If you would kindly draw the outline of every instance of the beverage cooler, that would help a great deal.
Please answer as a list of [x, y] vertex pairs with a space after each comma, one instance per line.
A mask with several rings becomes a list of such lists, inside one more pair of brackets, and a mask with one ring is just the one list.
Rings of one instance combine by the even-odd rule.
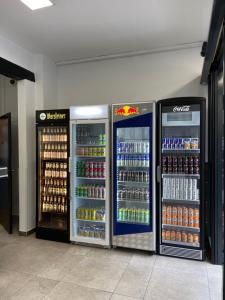
[[71, 241], [79, 243], [95, 244], [107, 247], [110, 245], [110, 218], [109, 214], [110, 200], [110, 193], [109, 189], [110, 179], [110, 159], [109, 136], [109, 108], [106, 104], [101, 106], [93, 106], [71, 107], [70, 110], [71, 149], [71, 165], [70, 169], [71, 183], [71, 230], [70, 237]]
[[155, 144], [154, 141], [155, 103], [118, 104], [112, 105], [113, 135], [113, 229], [113, 236], [112, 243], [114, 247], [122, 247], [155, 251], [156, 249], [155, 234], [155, 183], [154, 148]]
[[66, 242], [69, 242], [69, 182], [68, 177], [69, 139], [69, 110], [51, 110], [46, 111], [36, 111], [36, 118], [37, 150], [37, 181], [36, 179], [37, 187], [37, 213], [36, 236], [40, 238]]
[[204, 255], [204, 168], [205, 146], [205, 98], [192, 98], [179, 98], [162, 100], [157, 103], [158, 109], [158, 133], [157, 169], [159, 216], [159, 254], [202, 260]]

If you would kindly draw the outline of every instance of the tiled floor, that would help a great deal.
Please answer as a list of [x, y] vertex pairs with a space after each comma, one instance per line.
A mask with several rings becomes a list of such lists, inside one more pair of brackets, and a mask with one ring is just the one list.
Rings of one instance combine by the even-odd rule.
[[0, 299], [37, 300], [41, 299], [56, 300], [125, 300], [139, 299], [154, 300], [222, 300], [222, 268], [208, 263], [150, 255], [145, 253], [118, 249], [110, 250], [58, 243], [36, 239], [34, 235], [27, 237], [20, 237], [16, 234], [8, 235], [0, 227]]

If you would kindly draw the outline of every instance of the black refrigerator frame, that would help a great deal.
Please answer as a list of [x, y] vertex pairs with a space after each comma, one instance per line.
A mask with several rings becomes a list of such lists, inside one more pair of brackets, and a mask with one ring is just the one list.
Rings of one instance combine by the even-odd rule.
[[[163, 255], [176, 257], [187, 258], [197, 260], [204, 260], [205, 256], [205, 211], [204, 204], [205, 192], [204, 194], [205, 186], [205, 173], [205, 140], [206, 108], [206, 99], [202, 97], [181, 97], [177, 98], [170, 98], [161, 100], [157, 102], [157, 107], [156, 132], [157, 130], [156, 139], [156, 153], [157, 167], [156, 172], [157, 182], [156, 186], [157, 196], [157, 209], [158, 213], [157, 224], [158, 231], [157, 238], [157, 253]], [[162, 202], [161, 191], [162, 178], [161, 173], [161, 155], [162, 127], [161, 117], [162, 113], [161, 106], [177, 106], [194, 105], [199, 103], [200, 107], [200, 211], [199, 209], [200, 215], [200, 247], [196, 248], [189, 246], [183, 246], [167, 244], [161, 242], [162, 217], [161, 206]], [[162, 246], [166, 246], [163, 251], [160, 250]], [[201, 252], [201, 254], [197, 253], [196, 250]], [[168, 247], [172, 248], [168, 252]], [[184, 251], [179, 251], [180, 248]]]
[[[69, 168], [70, 146], [70, 124], [69, 126], [70, 113], [69, 109], [60, 109], [58, 110], [42, 110], [36, 111], [36, 238], [44, 239], [49, 240], [68, 243], [70, 242], [70, 177]], [[49, 127], [56, 127], [61, 126], [67, 128], [67, 161], [66, 159], [67, 165], [67, 229], [65, 230], [43, 227], [38, 225], [39, 209], [39, 198], [40, 194], [39, 175], [39, 160], [40, 158], [38, 144], [39, 146], [38, 136], [38, 132], [39, 126], [42, 127], [44, 126]]]

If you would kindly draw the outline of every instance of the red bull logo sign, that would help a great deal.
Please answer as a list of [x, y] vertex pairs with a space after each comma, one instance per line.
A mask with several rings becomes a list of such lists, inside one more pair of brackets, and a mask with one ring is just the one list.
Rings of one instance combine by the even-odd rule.
[[115, 110], [115, 115], [118, 115], [127, 116], [140, 114], [139, 113], [138, 107], [128, 106], [130, 105], [126, 105], [120, 108], [116, 109]]

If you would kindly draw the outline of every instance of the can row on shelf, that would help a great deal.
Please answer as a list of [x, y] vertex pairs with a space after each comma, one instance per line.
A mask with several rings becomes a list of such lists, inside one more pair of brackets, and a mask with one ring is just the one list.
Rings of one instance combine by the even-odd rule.
[[106, 190], [104, 185], [77, 185], [76, 188], [76, 194], [78, 197], [82, 197], [93, 198], [105, 199], [106, 195]]
[[197, 179], [187, 178], [163, 178], [163, 184], [162, 195], [164, 199], [185, 200], [199, 200], [199, 191]]
[[124, 188], [122, 189], [118, 189], [117, 194], [117, 199], [120, 200], [131, 200], [148, 201], [149, 199], [149, 189], [147, 188]]
[[162, 240], [165, 241], [175, 241], [178, 243], [180, 242], [193, 244], [197, 246], [199, 245], [200, 241], [200, 237], [198, 233], [194, 233], [184, 231], [176, 230], [167, 230], [163, 229], [162, 232]]
[[82, 206], [76, 209], [76, 218], [82, 220], [99, 221], [105, 221], [105, 207], [99, 207], [93, 208], [95, 207], [90, 208], [88, 207]]
[[184, 206], [177, 206], [165, 205], [165, 203], [162, 207], [162, 223], [165, 224], [182, 226], [189, 227], [199, 228], [199, 208], [194, 208], [190, 207], [188, 208]]
[[77, 232], [78, 236], [85, 237], [100, 239], [104, 240], [105, 238], [105, 228], [104, 226], [100, 226], [87, 224], [80, 224]]
[[117, 157], [117, 166], [120, 167], [149, 167], [149, 155], [130, 155], [118, 154]]
[[144, 153], [148, 154], [149, 152], [149, 143], [148, 141], [138, 140], [132, 140], [134, 141], [124, 142], [119, 142], [117, 145], [117, 152], [120, 153]]
[[118, 222], [119, 221], [123, 221], [136, 222], [149, 224], [149, 215], [150, 213], [148, 209], [141, 209], [133, 207], [135, 208], [131, 209], [133, 208], [118, 208], [117, 215]]
[[106, 151], [105, 147], [77, 147], [76, 150], [76, 155], [81, 156], [97, 156], [95, 157], [99, 156], [101, 157], [106, 155], [106, 154], [105, 150]]
[[77, 169], [77, 175], [78, 177], [101, 178], [105, 178], [105, 170], [106, 164], [105, 162], [97, 161], [90, 162], [84, 161], [77, 161], [76, 167]]
[[145, 183], [149, 182], [149, 172], [145, 171], [119, 171], [118, 174], [118, 180], [124, 182], [145, 182]]
[[180, 137], [174, 138], [164, 137], [166, 138], [162, 138], [162, 149], [183, 149], [187, 150], [194, 149], [199, 149], [200, 144], [199, 142], [199, 138], [184, 138]]

